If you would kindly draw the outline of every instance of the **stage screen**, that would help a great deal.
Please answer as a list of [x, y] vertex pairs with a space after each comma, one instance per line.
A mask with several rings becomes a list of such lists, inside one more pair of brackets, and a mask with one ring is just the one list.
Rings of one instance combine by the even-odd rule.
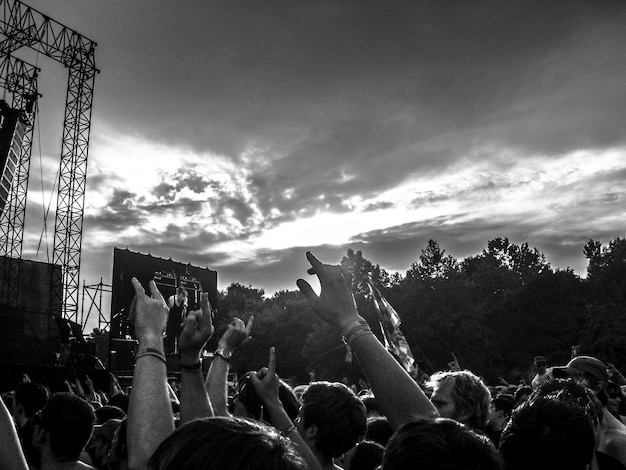
[[175, 293], [177, 284], [184, 286], [188, 293], [190, 309], [199, 301], [201, 291], [207, 292], [212, 306], [217, 306], [217, 272], [208, 268], [201, 268], [193, 265], [143, 254], [124, 249], [114, 248], [111, 308], [111, 330], [112, 338], [124, 338], [131, 334], [128, 318], [128, 311], [134, 295], [131, 278], [136, 277], [146, 289], [151, 279], [155, 279], [158, 287], [166, 300]]

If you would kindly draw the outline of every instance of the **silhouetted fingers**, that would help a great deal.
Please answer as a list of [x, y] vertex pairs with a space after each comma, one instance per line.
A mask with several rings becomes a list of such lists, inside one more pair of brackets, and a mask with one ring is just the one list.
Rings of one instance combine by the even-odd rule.
[[[137, 295], [135, 295], [131, 303], [129, 310], [129, 319], [131, 323], [134, 323], [135, 316], [136, 310], [137, 299]], [[140, 294], [143, 295], [145, 294]]]
[[268, 370], [268, 374], [270, 374], [270, 376], [274, 376], [276, 369], [276, 362], [275, 347], [271, 347], [269, 351]]
[[143, 287], [139, 281], [138, 282], [137, 278], [133, 277], [131, 280], [135, 293], [136, 296], [143, 295], [145, 295], [145, 291]]
[[248, 322], [245, 327], [245, 331], [248, 336], [250, 335], [252, 328], [254, 320], [254, 315], [251, 315], [248, 320]]
[[149, 288], [151, 293], [152, 298], [158, 300], [164, 304], [162, 305], [166, 305], [166, 303], [154, 280], [150, 280], [149, 284]]
[[318, 297], [308, 282], [302, 279], [298, 279], [296, 282], [297, 286], [306, 299], [312, 304], [317, 301]]
[[208, 299], [208, 293], [204, 292], [201, 295], [201, 300], [200, 304], [203, 314], [210, 316], [211, 314], [212, 308], [210, 303]]

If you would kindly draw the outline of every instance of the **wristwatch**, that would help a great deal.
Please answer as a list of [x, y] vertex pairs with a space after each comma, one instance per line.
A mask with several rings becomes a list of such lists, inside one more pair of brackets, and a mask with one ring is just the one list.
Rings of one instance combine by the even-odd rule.
[[226, 348], [219, 348], [214, 352], [214, 356], [221, 356], [225, 361], [229, 362], [232, 356], [232, 351]]

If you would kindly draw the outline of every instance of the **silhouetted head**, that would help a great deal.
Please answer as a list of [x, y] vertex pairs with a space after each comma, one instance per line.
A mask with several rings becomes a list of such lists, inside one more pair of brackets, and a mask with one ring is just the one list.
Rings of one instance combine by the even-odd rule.
[[[251, 381], [252, 372], [248, 372], [237, 382], [237, 389], [235, 393], [234, 414], [237, 416], [247, 417], [273, 424], [269, 415], [264, 409], [262, 401], [258, 396]], [[293, 391], [289, 385], [281, 379], [279, 379], [279, 398], [287, 414], [292, 421], [297, 418], [300, 404]]]
[[422, 418], [404, 424], [397, 430], [388, 443], [383, 459], [382, 470], [405, 470], [418, 469], [441, 470], [501, 470], [503, 466], [503, 461], [497, 450], [487, 437], [454, 420], [445, 418], [429, 419]]
[[281, 437], [275, 429], [263, 423], [242, 418], [230, 417], [215, 417], [192, 421], [178, 428], [160, 444], [151, 457], [148, 464], [148, 470], [177, 470], [181, 469], [212, 470], [302, 470], [306, 467], [301, 457], [297, 454], [289, 440]]
[[302, 398], [302, 407], [300, 411], [300, 420], [298, 424], [298, 431], [306, 439], [312, 439], [316, 450], [327, 458], [336, 458], [351, 448], [364, 436], [366, 429], [366, 414], [365, 407], [353, 391], [343, 384], [336, 382], [314, 382], [307, 389]]

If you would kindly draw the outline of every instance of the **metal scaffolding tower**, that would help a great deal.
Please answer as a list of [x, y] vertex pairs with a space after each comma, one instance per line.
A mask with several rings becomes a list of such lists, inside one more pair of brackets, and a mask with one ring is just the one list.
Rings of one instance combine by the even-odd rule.
[[[68, 80], [56, 212], [53, 263], [62, 266], [60, 283], [53, 281], [53, 285], [62, 285], [62, 290], [54, 289], [52, 303], [53, 312], [60, 307], [63, 318], [78, 322], [78, 304], [81, 249], [88, 150], [94, 81], [97, 71], [94, 60], [95, 43], [69, 28], [17, 0], [0, 0], [0, 33], [7, 38], [0, 42], [0, 58], [10, 56], [21, 47], [28, 47], [64, 65], [68, 70]], [[0, 241], [4, 244], [0, 253], [21, 254], [22, 237], [12, 232], [23, 230], [23, 218], [19, 221], [16, 214], [13, 220], [8, 220], [5, 231], [9, 234]]]
[[21, 143], [6, 205], [0, 213], [0, 255], [5, 257], [2, 263], [2, 278], [5, 282], [0, 285], [0, 303], [8, 305], [18, 297], [21, 265], [22, 246], [26, 208], [26, 200], [32, 143], [32, 138], [37, 107], [37, 78], [40, 70], [36, 67], [14, 57], [6, 55], [0, 60], [0, 86], [12, 94], [10, 104], [11, 108], [22, 111], [20, 118], [24, 122], [25, 130]]

